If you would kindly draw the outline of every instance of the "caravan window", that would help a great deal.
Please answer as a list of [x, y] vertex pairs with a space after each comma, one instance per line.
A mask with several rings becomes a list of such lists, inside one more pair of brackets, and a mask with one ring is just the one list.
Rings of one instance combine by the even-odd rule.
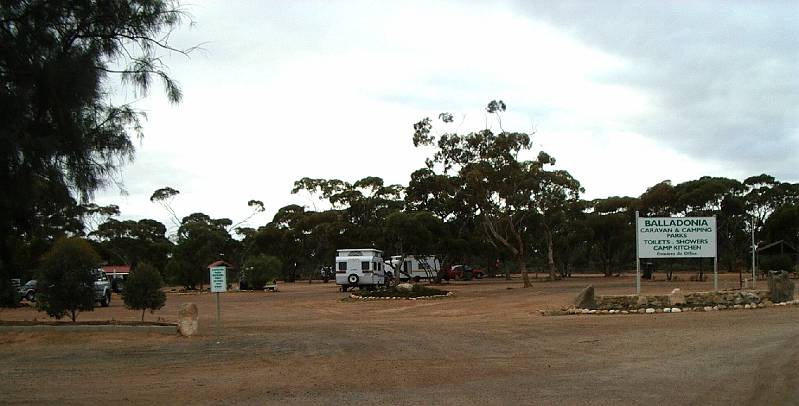
[[370, 262], [366, 261], [362, 261], [361, 264], [362, 270], [369, 270], [370, 268]]
[[347, 263], [345, 262], [338, 262], [338, 270], [345, 271], [347, 270]]

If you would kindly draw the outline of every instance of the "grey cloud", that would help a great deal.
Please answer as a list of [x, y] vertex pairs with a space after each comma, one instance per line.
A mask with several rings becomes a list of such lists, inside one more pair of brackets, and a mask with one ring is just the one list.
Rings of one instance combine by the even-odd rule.
[[799, 40], [799, 6], [794, 2], [586, 2], [580, 1], [534, 2], [520, 1], [515, 5], [518, 11], [571, 33], [582, 42], [630, 61], [629, 69], [597, 80], [638, 88], [651, 98], [653, 113], [630, 123], [635, 131], [698, 159], [711, 158], [747, 174], [768, 172], [784, 180], [799, 181]]

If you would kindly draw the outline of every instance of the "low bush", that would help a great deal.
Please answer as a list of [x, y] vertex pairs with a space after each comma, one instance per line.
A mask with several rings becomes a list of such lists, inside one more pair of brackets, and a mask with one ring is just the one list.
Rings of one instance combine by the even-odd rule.
[[91, 271], [100, 265], [100, 258], [88, 241], [75, 237], [58, 240], [43, 258], [37, 275], [38, 285], [37, 301], [36, 305], [37, 309], [44, 311], [50, 316], [59, 319], [68, 315], [74, 323], [80, 311], [93, 311], [95, 302], [94, 291], [95, 276]]
[[361, 297], [392, 297], [411, 298], [441, 295], [445, 295], [449, 292], [443, 290], [432, 288], [419, 284], [414, 284], [412, 290], [400, 289], [395, 286], [380, 288], [373, 290], [362, 290], [358, 292]]
[[281, 261], [275, 256], [260, 255], [248, 258], [244, 265], [241, 277], [242, 286], [251, 289], [263, 289], [266, 284], [275, 280], [279, 274], [279, 270], [283, 267]]
[[3, 270], [0, 269], [0, 307], [17, 307], [21, 299], [20, 294], [11, 282], [10, 278], [3, 274]]
[[122, 294], [123, 301], [127, 309], [142, 310], [141, 320], [144, 321], [145, 311], [150, 310], [151, 314], [165, 305], [166, 297], [165, 293], [161, 289], [163, 283], [161, 275], [158, 270], [146, 263], [140, 263], [138, 267], [132, 271], [127, 282]]

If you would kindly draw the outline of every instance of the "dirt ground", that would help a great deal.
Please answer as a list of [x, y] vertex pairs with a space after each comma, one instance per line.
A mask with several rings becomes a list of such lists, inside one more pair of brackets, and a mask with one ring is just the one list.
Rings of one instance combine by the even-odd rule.
[[[542, 317], [537, 310], [568, 305], [582, 287], [593, 283], [599, 294], [635, 293], [635, 280], [629, 276], [616, 278], [578, 277], [556, 282], [536, 282], [532, 288], [522, 289], [520, 280], [488, 279], [442, 285], [456, 295], [440, 300], [345, 302], [333, 283], [280, 284], [279, 293], [233, 292], [221, 294], [223, 327], [218, 335], [214, 328], [215, 304], [213, 294], [169, 294], [166, 307], [145, 319], [175, 321], [180, 303], [195, 302], [200, 310], [200, 336], [188, 338], [142, 333], [0, 332], [0, 403], [51, 404], [127, 403], [270, 404], [569, 404], [592, 405], [627, 404], [799, 404], [799, 307], [673, 314]], [[141, 313], [125, 309], [116, 295], [110, 307], [79, 315], [79, 320], [137, 320]], [[677, 286], [686, 291], [712, 290], [712, 282], [687, 282], [687, 274], [679, 282], [643, 282], [642, 293], [667, 293]], [[0, 320], [46, 319], [46, 315], [26, 308], [0, 311]], [[722, 275], [722, 287], [738, 287], [738, 275]]]

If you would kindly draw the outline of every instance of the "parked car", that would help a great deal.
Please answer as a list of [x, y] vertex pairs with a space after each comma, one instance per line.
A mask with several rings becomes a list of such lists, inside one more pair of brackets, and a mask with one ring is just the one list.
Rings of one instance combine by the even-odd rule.
[[103, 271], [99, 269], [95, 269], [92, 273], [94, 277], [94, 290], [95, 302], [97, 302], [103, 307], [107, 307], [110, 305], [112, 292], [111, 285], [107, 277]]
[[37, 290], [37, 280], [33, 279], [35, 280], [30, 280], [26, 283], [18, 288], [18, 290], [20, 297], [25, 299], [30, 302], [35, 302], [36, 298], [35, 298]]
[[454, 265], [450, 267], [445, 269], [444, 269], [442, 277], [445, 280], [469, 280], [473, 278], [480, 279], [486, 276], [485, 271], [481, 268], [477, 267], [473, 267], [469, 265]]

